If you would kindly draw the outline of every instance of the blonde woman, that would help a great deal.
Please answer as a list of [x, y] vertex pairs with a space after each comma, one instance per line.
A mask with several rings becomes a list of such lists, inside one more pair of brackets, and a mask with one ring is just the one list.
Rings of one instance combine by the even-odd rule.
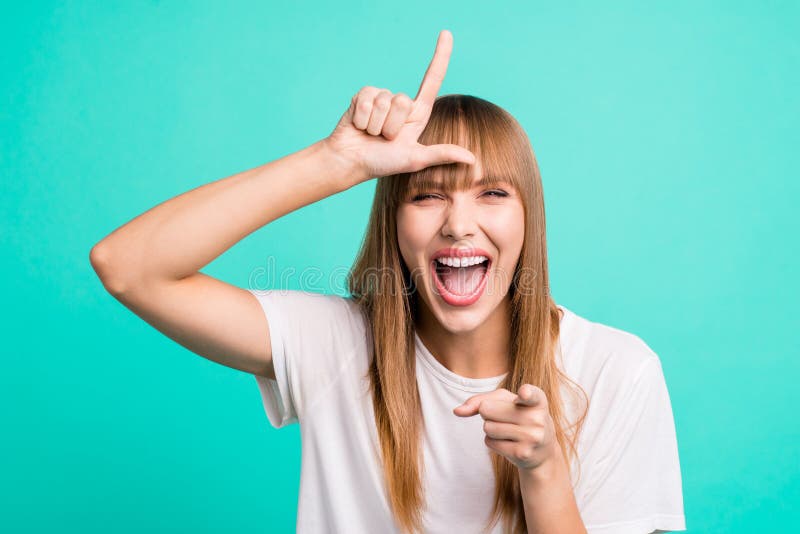
[[[331, 135], [296, 153], [184, 193], [149, 210], [110, 234], [91, 250], [91, 262], [109, 292], [162, 333], [205, 358], [255, 375], [270, 423], [277, 428], [299, 421], [302, 437], [302, 466], [297, 531], [305, 533], [443, 533], [502, 532], [639, 534], [685, 528], [678, 451], [670, 401], [658, 356], [636, 335], [587, 320], [554, 301], [549, 292], [542, 185], [533, 150], [523, 129], [506, 111], [482, 99], [461, 94], [437, 97], [452, 50], [452, 34], [443, 30], [416, 98], [366, 86], [355, 95]], [[250, 233], [288, 213], [379, 176], [366, 235], [348, 279], [350, 297], [276, 288], [243, 290], [201, 273], [200, 269]]]

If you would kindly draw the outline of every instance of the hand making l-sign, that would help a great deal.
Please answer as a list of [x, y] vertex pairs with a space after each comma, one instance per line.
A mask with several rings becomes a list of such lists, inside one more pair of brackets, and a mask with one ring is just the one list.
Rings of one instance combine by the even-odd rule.
[[416, 96], [413, 100], [407, 95], [372, 86], [364, 86], [351, 98], [350, 105], [331, 134], [324, 141], [342, 160], [351, 162], [356, 183], [372, 178], [402, 173], [414, 172], [430, 166], [456, 162], [470, 164], [475, 164], [475, 155], [466, 148], [453, 144], [422, 145], [418, 141], [429, 120], [438, 93], [445, 77], [453, 45], [453, 36], [448, 30], [442, 30], [439, 35], [433, 57], [426, 71]]

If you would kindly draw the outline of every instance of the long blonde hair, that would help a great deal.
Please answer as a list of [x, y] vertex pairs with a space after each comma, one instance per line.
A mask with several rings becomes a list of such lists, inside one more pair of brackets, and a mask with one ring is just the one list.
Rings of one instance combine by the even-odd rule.
[[[418, 171], [379, 178], [366, 233], [356, 260], [348, 276], [348, 289], [368, 319], [371, 336], [372, 358], [368, 374], [390, 505], [396, 521], [404, 533], [421, 530], [424, 491], [421, 482], [424, 469], [421, 451], [422, 415], [415, 371], [414, 327], [417, 314], [417, 296], [410, 273], [400, 254], [396, 223], [398, 207], [410, 192], [434, 184], [435, 176], [444, 177], [443, 187], [449, 191], [470, 186], [470, 178], [463, 164], [447, 164]], [[549, 292], [543, 192], [537, 161], [529, 140], [522, 127], [507, 111], [485, 100], [470, 95], [445, 95], [435, 101], [429, 121], [419, 140], [420, 144], [456, 143], [473, 151], [482, 164], [484, 176], [509, 181], [521, 195], [525, 212], [524, 242], [509, 292], [511, 300], [511, 350], [508, 373], [499, 386], [515, 393], [523, 383], [537, 385], [546, 393], [560, 451], [569, 463], [576, 454], [576, 440], [587, 411], [573, 424], [568, 426], [559, 385], [561, 380], [577, 385], [588, 402], [585, 392], [557, 367], [555, 351], [559, 334], [559, 311]], [[487, 531], [502, 517], [505, 532], [523, 533], [527, 532], [516, 466], [498, 454], [492, 454], [495, 483], [494, 505], [487, 526]]]

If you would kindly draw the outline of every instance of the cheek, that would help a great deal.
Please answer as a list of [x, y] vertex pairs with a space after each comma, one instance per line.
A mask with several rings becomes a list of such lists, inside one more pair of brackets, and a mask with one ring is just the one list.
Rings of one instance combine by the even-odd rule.
[[505, 251], [512, 251], [521, 248], [522, 242], [524, 238], [524, 212], [521, 206], [508, 206], [508, 209], [494, 210], [488, 218], [487, 228], [496, 244], [499, 247]]
[[396, 223], [398, 244], [402, 255], [407, 265], [412, 265], [417, 261], [417, 257], [425, 250], [426, 245], [425, 234], [426, 223], [415, 213], [399, 211]]
[[508, 209], [494, 210], [491, 217], [486, 219], [491, 221], [485, 228], [491, 240], [500, 252], [501, 256], [498, 262], [492, 267], [498, 279], [491, 281], [500, 287], [504, 293], [510, 284], [522, 247], [524, 239], [524, 211], [520, 209], [513, 209], [510, 205]]

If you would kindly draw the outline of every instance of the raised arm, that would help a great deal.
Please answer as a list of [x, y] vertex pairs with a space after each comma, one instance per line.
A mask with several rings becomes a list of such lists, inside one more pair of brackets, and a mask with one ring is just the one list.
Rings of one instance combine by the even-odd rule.
[[89, 260], [106, 288], [121, 303], [168, 337], [206, 358], [246, 372], [274, 377], [271, 360], [269, 330], [257, 300], [247, 291], [204, 274], [198, 271], [248, 234], [284, 215], [374, 177], [421, 169], [427, 166], [458, 161], [472, 163], [475, 157], [466, 149], [453, 145], [422, 146], [416, 141], [427, 123], [434, 100], [443, 79], [452, 45], [452, 36], [446, 30], [440, 34], [435, 53], [415, 100], [367, 86], [357, 93], [330, 136], [288, 156], [196, 188], [157, 205], [112, 232], [92, 248]]

